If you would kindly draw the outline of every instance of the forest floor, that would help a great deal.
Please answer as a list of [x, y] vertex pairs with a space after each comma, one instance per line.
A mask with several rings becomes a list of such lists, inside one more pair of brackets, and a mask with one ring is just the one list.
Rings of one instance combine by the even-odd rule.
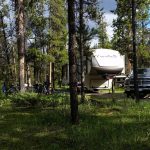
[[[1, 97], [0, 104], [0, 149], [3, 150], [71, 150], [139, 150], [150, 150], [150, 102], [148, 98], [147, 100], [143, 99], [138, 105], [133, 99], [127, 99], [125, 95], [121, 92], [117, 92], [119, 93], [115, 93], [113, 97], [115, 101], [112, 101], [112, 94], [106, 93], [90, 93], [86, 94], [86, 99], [85, 103], [79, 103], [79, 124], [73, 126], [70, 121], [70, 110], [69, 101], [64, 103], [59, 103], [56, 105], [45, 107], [20, 107], [12, 105], [9, 97], [5, 98], [5, 102]], [[58, 98], [64, 101], [64, 98], [58, 97], [57, 95], [53, 98], [54, 102]]]

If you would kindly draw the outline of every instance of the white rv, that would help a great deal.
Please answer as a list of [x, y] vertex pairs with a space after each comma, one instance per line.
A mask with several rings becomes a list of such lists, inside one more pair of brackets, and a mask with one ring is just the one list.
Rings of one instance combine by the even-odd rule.
[[91, 59], [88, 63], [88, 71], [85, 75], [85, 85], [88, 90], [97, 91], [95, 90], [104, 89], [110, 89], [112, 86], [112, 80], [114, 76], [120, 74], [123, 70], [124, 72], [125, 64], [125, 57], [121, 55], [118, 51], [109, 49], [94, 49], [93, 52], [92, 56], [91, 54]]
[[[84, 69], [86, 65], [86, 71], [84, 81], [85, 86], [88, 90], [95, 91], [101, 89], [110, 89], [112, 86], [112, 81], [113, 77], [121, 73], [121, 72], [125, 72], [125, 57], [118, 52], [119, 51], [108, 49], [94, 49], [90, 51], [92, 51], [92, 55], [86, 60], [86, 64], [84, 67]], [[63, 75], [62, 83], [64, 84], [68, 84], [69, 82], [69, 69], [68, 65], [65, 65], [63, 69]], [[80, 66], [80, 60], [78, 60], [78, 66]], [[78, 67], [78, 72], [80, 72], [80, 67]], [[80, 82], [80, 75], [78, 75], [78, 78]]]

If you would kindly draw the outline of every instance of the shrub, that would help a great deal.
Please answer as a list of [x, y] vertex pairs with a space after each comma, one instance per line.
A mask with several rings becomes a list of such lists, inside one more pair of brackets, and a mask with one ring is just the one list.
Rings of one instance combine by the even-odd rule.
[[55, 107], [62, 104], [66, 103], [66, 99], [68, 102], [68, 96], [61, 93], [54, 94], [50, 95], [45, 95], [34, 93], [29, 93], [25, 92], [27, 93], [17, 93], [14, 95], [10, 95], [8, 96], [11, 101], [13, 105], [13, 106], [20, 107], [48, 107], [50, 106]]

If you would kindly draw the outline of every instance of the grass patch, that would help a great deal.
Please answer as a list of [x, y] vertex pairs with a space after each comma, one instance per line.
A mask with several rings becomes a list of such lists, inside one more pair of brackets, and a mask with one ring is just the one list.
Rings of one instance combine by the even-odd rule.
[[27, 92], [25, 93], [17, 93], [14, 95], [10, 95], [6, 96], [3, 100], [5, 99], [9, 100], [14, 107], [46, 107], [51, 106], [55, 107], [59, 105], [63, 105], [68, 103], [69, 101], [69, 95], [65, 93], [59, 93], [55, 94], [57, 93], [50, 95], [46, 95], [42, 94], [32, 93]]
[[[36, 99], [38, 98], [39, 101], [44, 99], [49, 102], [56, 101], [57, 103], [55, 106], [51, 105], [46, 105], [43, 107], [12, 107], [11, 103], [12, 101], [11, 97], [5, 99], [2, 106], [0, 108], [0, 149], [13, 150], [49, 150], [79, 150], [81, 149], [88, 150], [146, 150], [150, 149], [150, 105], [149, 101], [143, 100], [140, 104], [136, 104], [133, 100], [129, 99], [125, 99], [123, 95], [116, 95], [116, 103], [112, 102], [111, 98], [102, 98], [107, 95], [100, 96], [96, 95], [87, 95], [85, 103], [79, 105], [80, 123], [79, 125], [71, 125], [70, 120], [70, 111], [69, 100], [67, 94], [60, 94], [46, 97], [42, 95], [40, 98], [36, 95], [32, 96]], [[26, 97], [30, 97], [29, 95], [24, 97], [27, 101]]]

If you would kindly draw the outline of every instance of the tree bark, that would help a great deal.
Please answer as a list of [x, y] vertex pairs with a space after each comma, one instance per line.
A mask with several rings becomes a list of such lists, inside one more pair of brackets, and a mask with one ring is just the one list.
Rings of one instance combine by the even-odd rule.
[[80, 31], [79, 44], [80, 58], [80, 64], [81, 68], [80, 66], [81, 70], [81, 102], [84, 102], [85, 98], [84, 83], [84, 73], [83, 66], [84, 68], [83, 63], [83, 31], [82, 33], [83, 27], [83, 0], [80, 0], [80, 17], [79, 21], [80, 25]]
[[50, 94], [52, 91], [52, 62], [49, 62], [48, 68], [48, 72], [50, 85]]
[[138, 77], [137, 68], [137, 59], [136, 44], [136, 18], [135, 20], [136, 16], [136, 11], [135, 0], [132, 0], [132, 29], [133, 37], [132, 35], [133, 42], [132, 40], [133, 44], [132, 42], [133, 46], [133, 68], [134, 82], [134, 93], [135, 91], [134, 95], [135, 93], [136, 102], [139, 102], [139, 98], [138, 83], [138, 79], [137, 75]]
[[75, 0], [68, 0], [68, 20], [69, 36], [69, 48], [68, 52], [69, 58], [69, 75], [70, 91], [70, 97], [71, 113], [71, 120], [73, 124], [79, 123], [77, 122], [79, 121], [78, 114], [78, 106], [77, 89], [77, 74], [76, 57], [76, 48], [75, 50], [76, 43], [76, 39], [75, 22]]
[[52, 63], [52, 93], [55, 89], [55, 65], [56, 64]]
[[8, 53], [7, 39], [5, 31], [4, 22], [4, 15], [3, 17], [2, 12], [0, 12], [0, 19], [2, 27], [2, 31], [4, 40], [4, 44], [3, 42], [4, 48], [3, 46], [5, 54], [7, 62], [8, 68], [10, 64], [9, 51]]
[[25, 76], [24, 78], [25, 58], [24, 54], [25, 50], [25, 46], [24, 41], [25, 41], [24, 28], [24, 3], [23, 5], [24, 1], [25, 0], [16, 0], [15, 2], [17, 3], [15, 3], [17, 15], [16, 25], [17, 27], [17, 41], [18, 51], [19, 67], [19, 83], [20, 91], [23, 92], [25, 91], [24, 84]]

